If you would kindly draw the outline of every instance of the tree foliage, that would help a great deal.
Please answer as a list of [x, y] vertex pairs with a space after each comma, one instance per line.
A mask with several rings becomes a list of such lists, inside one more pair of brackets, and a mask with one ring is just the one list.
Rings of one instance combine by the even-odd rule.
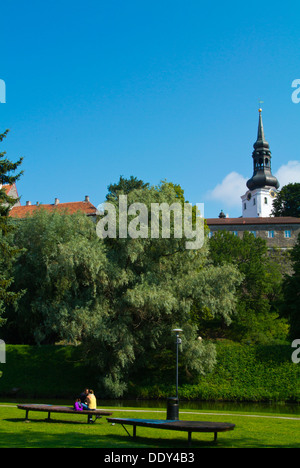
[[282, 187], [273, 203], [273, 210], [272, 212], [273, 216], [284, 217], [282, 216], [289, 217], [300, 217], [300, 183], [290, 183], [283, 187]]
[[[8, 160], [6, 156], [6, 152], [1, 152], [0, 155], [0, 327], [3, 323], [3, 319], [1, 317], [7, 305], [13, 303], [19, 298], [21, 293], [13, 292], [11, 290], [11, 286], [13, 282], [13, 278], [11, 274], [12, 265], [18, 254], [18, 249], [11, 245], [10, 236], [14, 228], [12, 220], [9, 217], [9, 213], [12, 206], [16, 203], [16, 199], [9, 197], [6, 192], [3, 186], [12, 184], [18, 180], [22, 174], [22, 171], [18, 174], [14, 175], [14, 173], [18, 168], [22, 162], [22, 157], [15, 163]], [[8, 135], [8, 129], [2, 134], [0, 134], [0, 143]]]
[[[118, 237], [105, 240], [109, 270], [109, 288], [105, 293], [107, 304], [107, 313], [103, 315], [88, 341], [94, 351], [93, 355], [103, 369], [103, 382], [112, 395], [121, 394], [125, 390], [132, 370], [143, 369], [147, 363], [152, 350], [171, 349], [174, 338], [171, 331], [177, 325], [184, 329], [182, 351], [187, 371], [195, 375], [212, 368], [215, 358], [213, 346], [197, 340], [198, 330], [197, 324], [191, 320], [191, 311], [194, 301], [211, 308], [213, 313], [229, 317], [234, 313], [235, 301], [233, 292], [240, 280], [240, 275], [234, 267], [230, 266], [221, 271], [210, 264], [207, 259], [207, 244], [201, 250], [185, 250], [185, 238], [175, 239], [171, 234], [170, 239], [132, 238], [122, 239]], [[172, 203], [178, 200], [178, 193], [171, 184], [164, 182], [157, 187], [146, 187], [128, 192], [128, 205], [138, 202], [147, 206], [149, 211], [151, 203]], [[218, 289], [221, 283], [228, 294], [218, 295]], [[115, 199], [115, 208], [118, 215], [118, 203]]]
[[122, 176], [120, 176], [119, 182], [114, 184], [110, 184], [108, 187], [108, 192], [105, 198], [109, 201], [117, 201], [120, 195], [125, 195], [129, 194], [132, 190], [137, 190], [149, 187], [149, 183], [145, 183], [141, 180], [137, 179], [137, 177], [131, 176], [130, 179], [126, 179]]
[[210, 255], [214, 265], [219, 266], [229, 264], [235, 265], [243, 276], [243, 280], [237, 291], [237, 314], [230, 328], [225, 327], [221, 322], [210, 322], [211, 318], [207, 317], [207, 325], [211, 324], [222, 335], [240, 341], [250, 341], [256, 343], [269, 343], [275, 340], [284, 340], [288, 332], [288, 327], [284, 320], [279, 320], [278, 307], [281, 296], [282, 275], [279, 266], [268, 253], [266, 242], [260, 238], [255, 238], [253, 234], [245, 232], [242, 238], [234, 235], [227, 231], [218, 231], [210, 240]]
[[299, 234], [297, 242], [292, 251], [291, 256], [293, 268], [293, 273], [286, 276], [283, 285], [283, 295], [282, 310], [283, 316], [288, 318], [290, 325], [290, 336], [292, 340], [299, 339], [300, 335], [300, 236]]
[[104, 247], [96, 236], [94, 224], [82, 212], [72, 215], [68, 213], [48, 212], [41, 207], [35, 215], [19, 222], [14, 241], [15, 245], [24, 249], [14, 269], [15, 286], [26, 291], [18, 306], [10, 309], [7, 313], [8, 322], [5, 331], [7, 340], [16, 342], [34, 344], [47, 344], [62, 340], [72, 343], [80, 342], [89, 326], [92, 326], [98, 303], [101, 298], [101, 287], [105, 265]]
[[[194, 321], [191, 313], [195, 302], [202, 309], [209, 309], [212, 315], [222, 317], [229, 323], [235, 311], [235, 292], [242, 278], [235, 265], [214, 266], [208, 257], [207, 242], [200, 250], [186, 250], [184, 238], [174, 238], [174, 225], [172, 225], [170, 238], [114, 238], [98, 239], [95, 225], [83, 215], [48, 213], [40, 209], [35, 215], [20, 223], [15, 238], [16, 245], [26, 249], [15, 268], [15, 281], [17, 286], [27, 290], [26, 294], [17, 308], [10, 310], [6, 332], [24, 342], [52, 343], [62, 340], [83, 345], [88, 361], [97, 371], [104, 396], [121, 396], [128, 387], [130, 376], [141, 371], [153, 357], [174, 348], [173, 327], [180, 327], [184, 329], [181, 356], [181, 360], [187, 374], [192, 378], [211, 370], [216, 360], [214, 346], [204, 340], [198, 340], [198, 324]], [[178, 189], [166, 181], [152, 188], [145, 183], [140, 188], [127, 191], [129, 207], [134, 201], [142, 203], [150, 209], [152, 203], [172, 203], [178, 200]], [[109, 198], [119, 216], [118, 196]], [[113, 191], [118, 194], [120, 190], [116, 186]], [[128, 216], [128, 224], [134, 217]]]

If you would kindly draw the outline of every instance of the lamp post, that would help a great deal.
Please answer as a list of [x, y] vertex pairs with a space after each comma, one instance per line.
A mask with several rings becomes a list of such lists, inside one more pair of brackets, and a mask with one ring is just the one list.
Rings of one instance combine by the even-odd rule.
[[178, 372], [179, 344], [181, 344], [181, 339], [178, 335], [184, 330], [180, 329], [173, 329], [172, 331], [177, 334], [176, 335], [176, 397], [170, 398], [168, 398], [167, 413], [167, 420], [178, 420], [179, 418], [179, 409], [178, 388]]
[[179, 334], [184, 330], [180, 329], [173, 329], [172, 331], [176, 333], [176, 397], [178, 400], [178, 373], [179, 349], [179, 344], [181, 344], [181, 339], [179, 336]]

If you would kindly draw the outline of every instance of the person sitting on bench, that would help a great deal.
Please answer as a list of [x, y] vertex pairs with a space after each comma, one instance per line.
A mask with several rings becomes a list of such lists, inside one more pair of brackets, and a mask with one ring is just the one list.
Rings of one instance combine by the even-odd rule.
[[97, 409], [97, 401], [93, 390], [89, 390], [89, 394], [88, 394], [86, 399], [88, 407], [88, 409], [93, 410]]
[[80, 398], [77, 398], [74, 404], [74, 409], [77, 411], [82, 411], [83, 409], [83, 408]]
[[87, 404], [86, 403], [87, 397], [89, 393], [89, 389], [87, 388], [80, 394], [79, 398], [81, 402], [82, 408], [85, 409], [89, 409]]
[[[93, 390], [89, 390], [89, 394], [88, 394], [86, 399], [89, 411], [90, 410], [96, 410], [97, 408], [97, 401], [95, 396]], [[92, 421], [92, 415], [90, 418], [90, 421]]]

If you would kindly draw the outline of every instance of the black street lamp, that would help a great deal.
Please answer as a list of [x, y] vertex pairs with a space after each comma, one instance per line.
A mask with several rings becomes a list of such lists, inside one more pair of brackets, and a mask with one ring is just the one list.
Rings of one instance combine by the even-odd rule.
[[179, 344], [181, 344], [181, 339], [179, 336], [182, 331], [184, 330], [180, 329], [173, 329], [172, 331], [176, 333], [176, 397], [168, 398], [167, 407], [167, 420], [178, 420], [179, 418], [179, 408], [178, 387], [178, 374], [179, 348]]

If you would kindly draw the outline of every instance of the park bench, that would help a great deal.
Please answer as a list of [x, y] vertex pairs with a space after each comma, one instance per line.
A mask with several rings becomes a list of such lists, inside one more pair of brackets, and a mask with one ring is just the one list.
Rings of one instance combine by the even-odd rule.
[[129, 436], [131, 436], [125, 427], [125, 425], [133, 425], [133, 437], [136, 437], [136, 426], [149, 427], [159, 429], [171, 430], [184, 431], [188, 432], [188, 442], [189, 448], [191, 445], [191, 438], [192, 432], [210, 432], [214, 433], [214, 442], [217, 443], [217, 432], [223, 432], [233, 430], [235, 427], [235, 425], [231, 423], [194, 421], [174, 420], [135, 419], [128, 418], [107, 418], [107, 421], [113, 423], [121, 424]]
[[[87, 415], [87, 423], [94, 422], [99, 419], [103, 416], [109, 416], [113, 414], [108, 411], [99, 409], [93, 410], [87, 410], [85, 409], [81, 411], [77, 411], [71, 407], [50, 405], [40, 404], [20, 404], [16, 406], [19, 408], [26, 411], [25, 421], [28, 420], [29, 411], [43, 412], [47, 412], [48, 416], [47, 420], [50, 421], [50, 417], [51, 413], [70, 414], [83, 415]], [[94, 420], [91, 418], [94, 417]]]

